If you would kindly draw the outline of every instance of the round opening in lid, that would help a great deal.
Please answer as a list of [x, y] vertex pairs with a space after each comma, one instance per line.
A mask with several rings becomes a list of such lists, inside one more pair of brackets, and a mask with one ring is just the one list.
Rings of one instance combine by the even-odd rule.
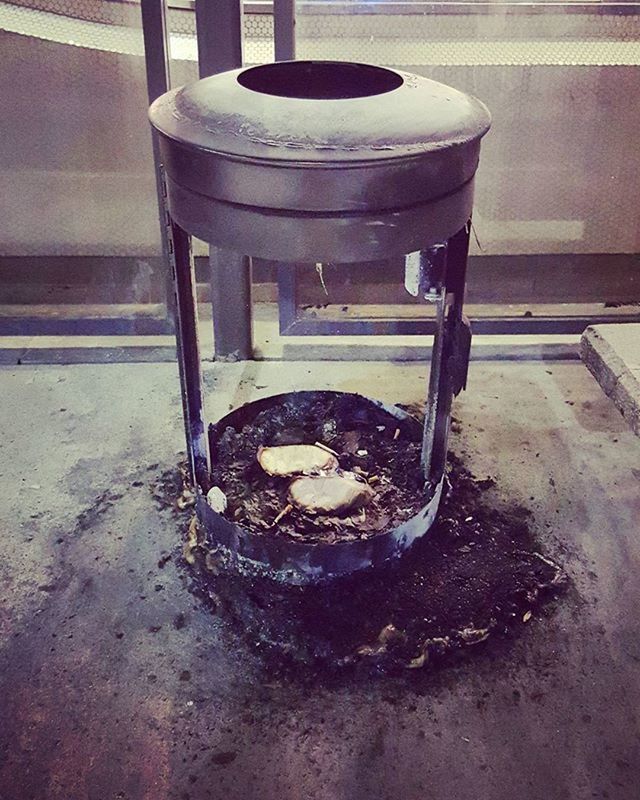
[[389, 92], [400, 87], [403, 83], [402, 77], [393, 71], [376, 66], [346, 62], [320, 61], [293, 61], [268, 64], [251, 68], [239, 74], [237, 80], [242, 86], [256, 92], [274, 96], [303, 99], [349, 99], [373, 96]]

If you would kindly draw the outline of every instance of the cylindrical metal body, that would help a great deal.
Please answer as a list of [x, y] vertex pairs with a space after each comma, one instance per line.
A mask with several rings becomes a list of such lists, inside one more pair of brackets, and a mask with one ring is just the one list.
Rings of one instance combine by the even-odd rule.
[[480, 140], [490, 125], [489, 113], [481, 102], [449, 87], [418, 76], [367, 65], [332, 62], [284, 62], [219, 74], [164, 95], [151, 106], [150, 118], [160, 135], [161, 156], [167, 174], [169, 205], [173, 217], [184, 229], [205, 240], [249, 255], [284, 261], [363, 261], [401, 255], [447, 239], [465, 224], [471, 213], [474, 174], [478, 164]]

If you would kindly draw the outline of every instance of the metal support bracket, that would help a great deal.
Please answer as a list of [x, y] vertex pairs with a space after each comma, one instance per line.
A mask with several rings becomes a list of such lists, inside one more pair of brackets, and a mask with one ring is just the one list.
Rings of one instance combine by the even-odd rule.
[[[145, 58], [147, 89], [149, 103], [151, 103], [170, 89], [169, 46], [166, 16], [166, 0], [141, 0], [141, 13]], [[168, 239], [164, 218], [164, 195], [166, 194], [163, 183], [164, 179], [160, 157], [157, 131], [152, 130], [152, 143], [158, 210], [159, 215], [163, 263], [167, 267], [165, 277], [165, 292], [167, 312], [167, 319], [172, 329], [175, 311], [173, 288], [169, 265], [170, 260]]]
[[452, 388], [454, 397], [466, 388], [472, 337], [470, 321], [464, 315], [459, 318], [454, 316], [451, 321], [450, 353], [447, 358], [447, 368], [451, 374]]
[[405, 288], [412, 297], [422, 297], [428, 301], [433, 302], [437, 300], [439, 288], [444, 282], [444, 275], [446, 267], [446, 243], [436, 245], [427, 249], [410, 253], [405, 256]]
[[174, 308], [176, 344], [189, 468], [192, 485], [204, 493], [210, 488], [210, 463], [209, 442], [206, 430], [204, 404], [203, 380], [201, 367], [198, 328], [195, 270], [189, 234], [172, 219], [168, 208], [165, 188], [164, 171], [160, 170], [163, 203], [162, 207], [175, 300]]
[[425, 251], [420, 260], [419, 283], [422, 287], [432, 283], [424, 297], [436, 304], [436, 325], [432, 355], [423, 437], [422, 464], [425, 480], [435, 487], [442, 480], [445, 470], [452, 401], [466, 385], [471, 342], [471, 328], [468, 320], [462, 314], [470, 224], [468, 223], [446, 243], [445, 247], [435, 248]]

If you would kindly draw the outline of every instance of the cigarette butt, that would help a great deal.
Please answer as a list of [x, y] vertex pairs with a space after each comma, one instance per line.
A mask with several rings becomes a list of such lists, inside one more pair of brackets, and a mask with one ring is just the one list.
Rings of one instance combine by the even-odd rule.
[[337, 457], [340, 455], [337, 452], [326, 445], [320, 442], [314, 442], [315, 446]]
[[396, 428], [393, 438], [394, 441], [397, 440], [400, 434], [400, 429], [398, 428]]
[[287, 504], [278, 514], [275, 518], [273, 523], [274, 525], [281, 521], [285, 516], [293, 510], [293, 506], [291, 504]]

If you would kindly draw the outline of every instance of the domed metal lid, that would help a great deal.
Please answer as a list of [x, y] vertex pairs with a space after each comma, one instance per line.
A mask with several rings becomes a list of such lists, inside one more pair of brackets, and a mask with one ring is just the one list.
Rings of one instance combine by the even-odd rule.
[[413, 157], [471, 143], [480, 139], [490, 127], [490, 116], [486, 107], [477, 99], [445, 85], [416, 75], [364, 64], [324, 61], [296, 61], [270, 64], [218, 74], [165, 94], [152, 105], [150, 112], [151, 123], [165, 136], [190, 148], [242, 159], [293, 162], [353, 162]]

